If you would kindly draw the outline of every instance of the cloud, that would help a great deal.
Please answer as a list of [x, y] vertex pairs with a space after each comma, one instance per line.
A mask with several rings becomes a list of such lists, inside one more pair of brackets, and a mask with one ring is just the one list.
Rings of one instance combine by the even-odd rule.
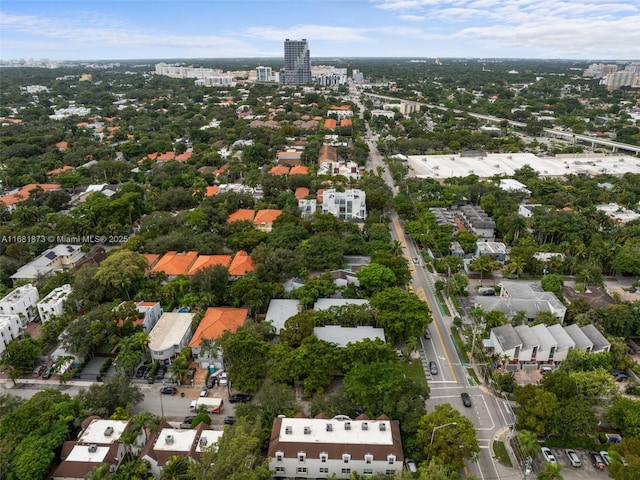
[[420, 22], [425, 20], [424, 16], [405, 14], [407, 15], [399, 15], [398, 19], [399, 18], [406, 21], [415, 22]]
[[244, 32], [245, 35], [260, 38], [271, 41], [282, 41], [287, 38], [292, 39], [300, 39], [304, 38], [308, 40], [342, 42], [361, 42], [369, 40], [362, 33], [362, 29], [325, 25], [306, 24], [302, 25], [297, 25], [286, 28], [264, 27], [253, 27], [247, 28]]

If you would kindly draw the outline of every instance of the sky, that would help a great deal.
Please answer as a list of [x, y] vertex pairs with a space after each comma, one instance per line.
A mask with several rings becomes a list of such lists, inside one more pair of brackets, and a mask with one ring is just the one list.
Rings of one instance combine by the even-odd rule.
[[284, 39], [308, 39], [312, 62], [314, 57], [517, 58], [600, 60], [640, 60], [640, 0], [293, 0], [23, 0], [1, 0], [0, 5], [0, 59], [100, 60], [283, 57]]

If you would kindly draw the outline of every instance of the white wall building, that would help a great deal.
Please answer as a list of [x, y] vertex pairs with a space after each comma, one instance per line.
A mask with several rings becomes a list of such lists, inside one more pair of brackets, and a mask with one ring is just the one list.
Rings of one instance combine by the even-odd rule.
[[144, 314], [144, 317], [142, 322], [143, 330], [145, 333], [149, 334], [156, 324], [162, 315], [163, 311], [159, 302], [146, 302], [142, 301], [140, 302], [136, 302], [136, 307], [137, 311]]
[[39, 302], [37, 304], [37, 309], [40, 317], [40, 321], [43, 323], [50, 320], [52, 316], [59, 316], [63, 314], [64, 310], [64, 303], [67, 297], [71, 294], [72, 290], [70, 284], [66, 284], [53, 290]]
[[20, 319], [23, 326], [32, 321], [37, 317], [37, 306], [39, 295], [37, 288], [31, 284], [27, 284], [17, 288], [0, 300], [0, 314], [9, 315], [17, 315]]
[[357, 189], [353, 189], [343, 192], [339, 192], [334, 189], [328, 189], [323, 192], [322, 213], [329, 213], [341, 219], [350, 220], [363, 220], [367, 218], [366, 201], [366, 195], [364, 191]]
[[22, 325], [20, 319], [17, 315], [8, 315], [0, 314], [0, 356], [7, 346], [13, 339], [20, 337], [22, 333]]
[[149, 334], [149, 344], [148, 344], [152, 359], [157, 360], [167, 360], [177, 355], [183, 347], [187, 346], [193, 332], [191, 326], [193, 318], [193, 314], [189, 313], [167, 312], [162, 315]]
[[81, 245], [76, 245], [60, 244], [43, 252], [40, 256], [23, 266], [15, 273], [10, 277], [13, 281], [20, 280], [24, 280], [33, 281], [38, 280], [50, 274], [72, 268], [86, 255], [81, 249]]
[[371, 420], [361, 417], [353, 420], [346, 416], [337, 416], [331, 419], [315, 418], [275, 418], [268, 453], [270, 470], [274, 472], [274, 478], [327, 478], [331, 476], [342, 479], [348, 479], [354, 473], [367, 477], [382, 475], [394, 476], [402, 471], [404, 458], [400, 437], [399, 423], [382, 416], [375, 420]]

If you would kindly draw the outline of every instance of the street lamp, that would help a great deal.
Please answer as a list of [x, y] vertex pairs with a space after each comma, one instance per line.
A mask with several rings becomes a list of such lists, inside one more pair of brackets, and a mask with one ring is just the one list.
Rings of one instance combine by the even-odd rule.
[[[457, 422], [452, 422], [445, 424], [434, 427], [432, 431], [429, 447], [430, 446], [433, 444], [435, 432], [440, 429], [449, 426], [457, 425]], [[428, 455], [426, 461], [427, 459], [427, 464], [428, 463], [430, 455]]]

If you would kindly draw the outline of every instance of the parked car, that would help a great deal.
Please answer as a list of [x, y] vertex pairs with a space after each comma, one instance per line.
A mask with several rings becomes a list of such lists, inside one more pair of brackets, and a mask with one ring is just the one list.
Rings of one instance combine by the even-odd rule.
[[145, 376], [148, 370], [146, 366], [144, 365], [142, 365], [137, 368], [135, 375], [137, 378], [141, 378]]
[[472, 401], [470, 396], [467, 392], [463, 392], [462, 394], [461, 392], [461, 398], [464, 406], [467, 407], [471, 407], [472, 405]]
[[191, 380], [192, 379], [194, 378], [196, 372], [196, 368], [195, 367], [191, 367], [188, 371], [187, 375], [187, 379]]
[[611, 461], [607, 451], [603, 451], [605, 450], [599, 452], [599, 453], [603, 460], [606, 466], [610, 465]]
[[409, 294], [415, 294], [413, 285], [408, 285], [407, 290]]
[[163, 364], [162, 366], [160, 366], [156, 372], [155, 377], [156, 380], [160, 380], [163, 379], [166, 372], [166, 368]]
[[208, 393], [208, 389], [205, 388], [201, 390], [199, 396], [202, 397], [207, 397]]
[[600, 454], [592, 451], [593, 452], [589, 452], [589, 455], [592, 461], [594, 467], [599, 470], [604, 470], [605, 466], [604, 460]]
[[245, 403], [251, 401], [252, 396], [248, 394], [239, 393], [235, 394], [234, 394], [229, 397], [229, 402], [232, 403]]
[[228, 378], [226, 372], [223, 372], [219, 377], [219, 385], [222, 386], [226, 386], [228, 383]]
[[551, 450], [547, 447], [541, 447], [541, 450], [543, 457], [546, 462], [553, 463], [557, 463], [556, 459]]
[[207, 381], [206, 386], [209, 389], [213, 388], [215, 385], [215, 384], [217, 377], [213, 375], [211, 375]]
[[186, 416], [183, 423], [187, 424], [191, 424], [193, 421], [195, 417], [196, 416], [190, 415], [192, 416]]
[[429, 331], [428, 327], [426, 330], [425, 328], [424, 338], [427, 339], [431, 339], [430, 329]]
[[40, 376], [42, 373], [44, 369], [44, 365], [40, 365], [36, 367], [35, 367], [32, 373], [33, 376], [36, 377]]
[[160, 391], [161, 394], [170, 395], [175, 395], [177, 392], [177, 388], [172, 386], [164, 386], [166, 387], [162, 387]]
[[411, 458], [406, 458], [405, 461], [405, 468], [406, 468], [408, 472], [413, 473], [417, 472], [417, 466], [414, 460], [410, 459]]
[[576, 467], [577, 468], [581, 467], [581, 461], [579, 457], [575, 451], [571, 449], [565, 449], [565, 454], [569, 460], [570, 463], [572, 467]]
[[430, 373], [433, 375], [437, 375], [438, 373], [438, 369], [437, 365], [434, 361], [430, 361], [429, 363]]
[[43, 371], [42, 378], [47, 379], [51, 377], [54, 373], [55, 369], [53, 365], [48, 367]]
[[419, 265], [419, 261], [418, 257], [413, 257], [413, 262], [415, 265]]
[[401, 350], [399, 349], [397, 349], [396, 352], [396, 358], [403, 358], [404, 355], [403, 354]]
[[231, 416], [226, 416], [224, 419], [224, 424], [227, 425], [233, 425], [235, 422], [235, 417]]

